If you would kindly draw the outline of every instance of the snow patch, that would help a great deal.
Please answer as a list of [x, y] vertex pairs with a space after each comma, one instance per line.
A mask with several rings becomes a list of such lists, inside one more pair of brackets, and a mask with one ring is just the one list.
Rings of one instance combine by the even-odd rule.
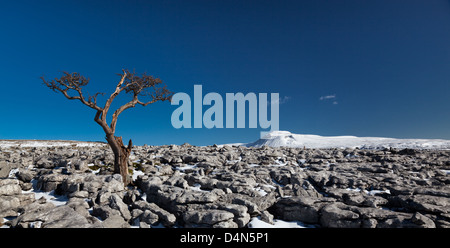
[[249, 223], [248, 222], [248, 227], [251, 228], [305, 228], [309, 227], [300, 222], [296, 221], [289, 222], [281, 220], [276, 219], [274, 220], [274, 224], [272, 224], [262, 221], [260, 217], [253, 217]]
[[145, 175], [145, 173], [140, 170], [136, 170], [134, 167], [133, 171], [132, 178], [133, 181], [137, 180], [138, 176], [141, 175]]
[[[363, 192], [369, 195], [375, 196], [374, 195], [382, 193], [391, 194], [390, 190], [386, 189], [388, 190], [377, 190], [373, 189], [375, 190], [363, 190]], [[349, 191], [354, 192], [361, 192], [361, 189], [359, 188], [348, 188], [345, 190]]]
[[96, 147], [108, 145], [106, 143], [98, 142], [87, 142], [79, 141], [57, 140], [0, 140], [0, 148], [23, 147], [21, 148], [30, 147], [65, 147], [69, 146], [74, 147]]
[[33, 188], [27, 191], [22, 191], [22, 194], [34, 193], [35, 199], [37, 200], [43, 197], [47, 200], [46, 201], [51, 203], [57, 206], [65, 205], [68, 201], [68, 197], [64, 195], [60, 196], [55, 194], [53, 190], [49, 192], [45, 192], [37, 189], [37, 180], [32, 178], [32, 182]]

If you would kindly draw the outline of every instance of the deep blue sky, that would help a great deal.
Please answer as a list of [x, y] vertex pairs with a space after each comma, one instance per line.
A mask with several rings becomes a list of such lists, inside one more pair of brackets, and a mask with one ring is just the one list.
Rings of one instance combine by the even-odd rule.
[[[450, 1], [436, 0], [366, 0], [254, 1], [78, 1], [10, 1], [3, 3], [0, 12], [0, 65], [1, 79], [0, 102], [0, 139], [43, 139], [104, 140], [103, 130], [92, 120], [96, 112], [77, 101], [70, 101], [45, 87], [38, 77], [54, 78], [61, 75], [61, 71], [78, 72], [90, 78], [91, 82], [87, 89], [91, 94], [100, 91], [110, 95], [119, 79], [117, 75], [124, 68], [150, 74], [162, 79], [172, 91], [193, 94], [193, 84], [203, 84], [203, 93], [216, 92], [225, 97], [225, 93], [278, 92], [283, 100], [280, 106], [280, 129], [303, 134], [374, 136], [405, 138], [450, 138]], [[176, 107], [164, 102], [128, 110], [119, 119], [116, 135], [134, 139], [135, 144], [181, 144], [185, 142], [201, 145], [254, 141], [259, 138], [260, 129], [176, 129], [171, 126], [170, 117]], [[118, 103], [126, 101], [124, 96]]]

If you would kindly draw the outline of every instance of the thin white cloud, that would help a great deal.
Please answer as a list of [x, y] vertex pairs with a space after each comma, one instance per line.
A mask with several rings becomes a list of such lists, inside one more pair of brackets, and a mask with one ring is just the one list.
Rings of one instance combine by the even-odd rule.
[[288, 96], [285, 96], [280, 99], [279, 100], [279, 104], [283, 104], [290, 100], [292, 98]]
[[332, 99], [336, 98], [336, 95], [335, 94], [333, 95], [322, 96], [318, 99], [322, 101], [323, 100]]
[[280, 105], [285, 103], [291, 99], [291, 97], [287, 96], [283, 96], [285, 97], [282, 97], [275, 101], [269, 102], [268, 101], [268, 105], [272, 104], [273, 103], [278, 103]]
[[333, 105], [337, 105], [338, 104], [338, 100], [337, 102], [336, 97], [337, 99], [336, 94], [331, 94], [333, 95], [328, 95], [322, 96], [318, 99], [321, 101], [325, 101], [330, 100], [330, 101]]

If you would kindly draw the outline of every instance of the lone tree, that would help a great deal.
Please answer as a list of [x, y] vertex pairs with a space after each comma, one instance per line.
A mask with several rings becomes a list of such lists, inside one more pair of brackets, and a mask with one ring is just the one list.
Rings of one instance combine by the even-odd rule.
[[[100, 107], [97, 103], [97, 97], [105, 94], [99, 92], [93, 95], [83, 95], [82, 88], [89, 84], [89, 79], [77, 73], [73, 73], [63, 72], [63, 76], [47, 82], [42, 76], [41, 78], [45, 85], [54, 91], [62, 93], [68, 100], [79, 100], [85, 105], [97, 111], [96, 112], [94, 120], [102, 127], [106, 135], [106, 139], [114, 154], [115, 159], [114, 164], [114, 173], [121, 173], [124, 184], [128, 185], [131, 181], [128, 175], [128, 160], [132, 147], [132, 142], [130, 138], [127, 148], [123, 145], [122, 137], [115, 137], [116, 124], [119, 116], [124, 110], [135, 107], [138, 104], [145, 106], [160, 101], [171, 100], [173, 93], [167, 89], [160, 79], [149, 75], [143, 74], [139, 76], [126, 70], [122, 70], [123, 74], [118, 74], [121, 78], [114, 91], [107, 100], [104, 106]], [[113, 112], [111, 123], [108, 125], [106, 118], [113, 100], [122, 92], [132, 95], [132, 99], [128, 102]], [[138, 98], [148, 98], [147, 101], [142, 101]]]

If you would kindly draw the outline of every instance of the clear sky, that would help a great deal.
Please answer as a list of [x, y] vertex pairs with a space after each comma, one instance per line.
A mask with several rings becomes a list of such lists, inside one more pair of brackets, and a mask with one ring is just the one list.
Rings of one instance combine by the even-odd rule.
[[[39, 79], [42, 75], [49, 79], [60, 76], [62, 71], [77, 72], [90, 78], [89, 93], [104, 92], [108, 95], [113, 91], [123, 68], [147, 73], [162, 79], [172, 91], [193, 94], [194, 84], [202, 84], [204, 94], [215, 91], [225, 97], [225, 93], [280, 93], [280, 129], [302, 134], [371, 136], [403, 138], [433, 138], [450, 139], [450, 2], [442, 0], [367, 0], [251, 1], [234, 0], [144, 1], [17, 1], [4, 1], [0, 10], [0, 66], [1, 78], [0, 101], [0, 139], [60, 139], [104, 141], [104, 132], [93, 120], [96, 112], [77, 101], [70, 101], [46, 88]], [[185, 142], [197, 145], [204, 145], [253, 141], [259, 138], [260, 128], [228, 129], [174, 129], [171, 124], [171, 114], [177, 107], [165, 102], [127, 110], [119, 118], [116, 135], [140, 145], [181, 144]], [[128, 98], [118, 98], [117, 107]]]

